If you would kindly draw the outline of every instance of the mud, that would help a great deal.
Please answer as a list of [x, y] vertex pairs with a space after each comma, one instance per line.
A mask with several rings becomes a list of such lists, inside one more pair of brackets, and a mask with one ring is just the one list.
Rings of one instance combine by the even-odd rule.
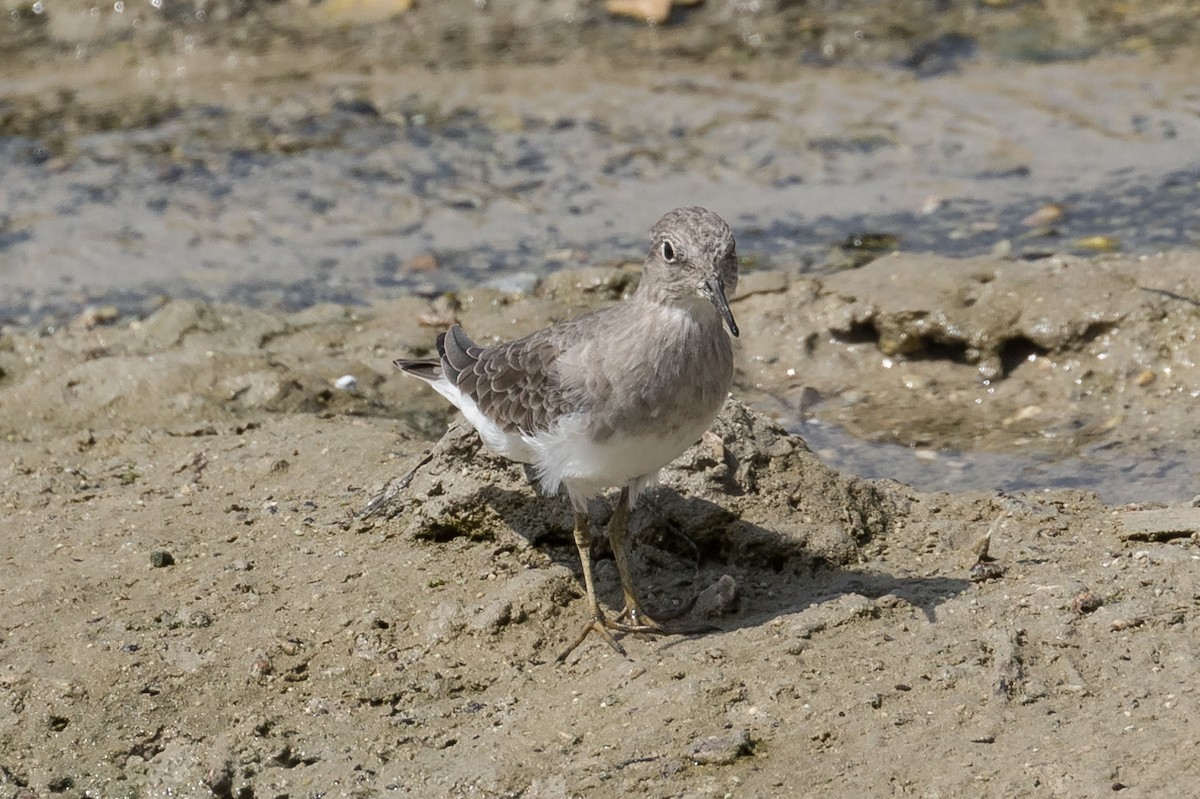
[[[628, 659], [591, 640], [561, 666], [553, 660], [575, 634], [584, 610], [565, 499], [537, 497], [520, 469], [490, 457], [459, 427], [437, 440], [448, 416], [438, 397], [391, 372], [390, 358], [426, 352], [435, 325], [454, 315], [479, 337], [508, 336], [629, 291], [634, 271], [598, 270], [558, 274], [525, 299], [486, 289], [461, 296], [458, 307], [411, 298], [363, 311], [325, 305], [289, 315], [176, 300], [144, 320], [83, 318], [50, 334], [9, 332], [0, 348], [5, 524], [0, 642], [0, 795], [128, 796], [441, 795], [520, 796], [931, 795], [1190, 796], [1196, 773], [1197, 511], [1190, 504], [1106, 506], [1090, 491], [924, 493], [894, 481], [867, 481], [832, 470], [777, 424], [731, 399], [712, 432], [671, 467], [632, 519], [639, 587], [654, 608], [688, 607], [712, 629], [699, 635], [625, 639]], [[1056, 448], [1057, 413], [1103, 419], [1114, 402], [1135, 409], [1102, 435], [1114, 444], [1190, 424], [1194, 379], [1183, 344], [1195, 327], [1195, 255], [1152, 260], [1110, 259], [1052, 264], [974, 261], [930, 263], [923, 291], [897, 291], [905, 257], [828, 278], [789, 282], [768, 272], [747, 275], [735, 310], [743, 329], [738, 398], [765, 398], [791, 367], [827, 399], [810, 411], [850, 424], [866, 408], [896, 414], [902, 431], [931, 416], [933, 401], [904, 380], [938, 380], [941, 415], [965, 406], [997, 430]], [[1074, 308], [1040, 312], [1031, 285], [1041, 292], [1075, 291]], [[598, 543], [603, 601], [620, 601], [616, 571]], [[1010, 341], [1030, 341], [1037, 358], [1004, 358]], [[986, 307], [973, 324], [958, 317], [968, 294]], [[355, 375], [355, 391], [332, 388], [343, 374]], [[595, 502], [592, 520], [603, 523], [608, 505]]]
[[[941, 451], [1025, 453], [1029, 461], [1002, 463], [991, 485], [1039, 486], [1036, 475], [1025, 481], [1003, 469], [1033, 469], [1037, 455], [1077, 458], [1076, 484], [1103, 491], [1110, 500], [1190, 498], [1196, 491], [1195, 429], [1190, 408], [1200, 394], [1195, 335], [1198, 290], [1193, 252], [1136, 259], [1059, 257], [1026, 263], [990, 258], [960, 260], [900, 255], [880, 259], [862, 269], [815, 280], [800, 280], [783, 290], [752, 299], [765, 333], [746, 341], [746, 384], [773, 396], [770, 406], [797, 430], [809, 416], [838, 425], [861, 439], [902, 444], [935, 459]], [[1087, 464], [1120, 466], [1102, 475]]]
[[[600, 2], [89, 3], [0, 2], [0, 797], [574, 796], [886, 796], [1191, 797], [1200, 778], [1197, 694], [1200, 509], [1197, 202], [1200, 197], [1194, 8], [1181, 2], [678, 3], [662, 27], [612, 18]], [[711, 432], [675, 462], [630, 519], [638, 585], [650, 607], [684, 613], [695, 635], [624, 638], [625, 659], [594, 639], [557, 665], [580, 626], [584, 605], [566, 500], [536, 496], [523, 471], [486, 454], [434, 393], [396, 374], [391, 359], [426, 355], [436, 331], [457, 319], [480, 341], [509, 338], [631, 292], [647, 224], [685, 202], [709, 205], [734, 223], [742, 256], [736, 389]], [[595, 542], [602, 602], [620, 602], [620, 584], [605, 543]], [[600, 500], [590, 510], [598, 530], [611, 510]]]

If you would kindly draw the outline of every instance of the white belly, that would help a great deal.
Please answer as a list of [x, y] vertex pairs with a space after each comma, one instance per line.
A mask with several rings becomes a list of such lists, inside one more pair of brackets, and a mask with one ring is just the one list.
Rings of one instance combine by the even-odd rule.
[[544, 493], [553, 494], [565, 486], [576, 507], [582, 507], [587, 498], [614, 487], [630, 485], [635, 495], [654, 482], [658, 472], [696, 442], [711, 424], [713, 415], [708, 414], [660, 434], [651, 433], [635, 436], [615, 434], [600, 442], [594, 441], [588, 433], [586, 414], [570, 414], [561, 418], [551, 430], [531, 436], [504, 430], [480, 411], [473, 400], [445, 381], [439, 381], [431, 385], [461, 410], [490, 450], [510, 459], [535, 465]]
[[658, 472], [698, 440], [711, 423], [711, 418], [698, 419], [673, 431], [632, 437], [616, 434], [601, 442], [593, 441], [583, 429], [586, 421], [581, 415], [572, 415], [562, 419], [552, 432], [525, 439], [537, 453], [535, 462], [544, 492], [555, 493], [561, 485], [566, 487], [573, 501], [577, 506], [608, 488], [630, 485], [635, 494], [654, 482]]

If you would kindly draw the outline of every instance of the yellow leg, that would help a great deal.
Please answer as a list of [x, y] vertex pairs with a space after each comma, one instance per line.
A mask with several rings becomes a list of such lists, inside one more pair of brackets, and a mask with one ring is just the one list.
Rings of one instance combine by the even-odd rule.
[[615, 625], [604, 614], [596, 597], [591, 554], [591, 542], [587, 514], [576, 510], [574, 536], [582, 566], [590, 617], [573, 643], [557, 657], [557, 662], [561, 662], [584, 641], [591, 632], [597, 632], [619, 654], [623, 656], [627, 653], [609, 631], [609, 627]]
[[663, 632], [661, 625], [645, 612], [636, 597], [628, 558], [627, 537], [627, 526], [630, 508], [630, 489], [626, 487], [621, 489], [613, 515], [608, 526], [608, 535], [623, 587], [624, 599], [624, 608], [617, 618], [627, 620], [628, 624], [615, 628], [627, 632]]

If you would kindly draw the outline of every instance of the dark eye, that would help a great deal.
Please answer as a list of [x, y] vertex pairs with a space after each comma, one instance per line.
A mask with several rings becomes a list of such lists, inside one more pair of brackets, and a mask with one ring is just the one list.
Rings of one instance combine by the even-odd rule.
[[663, 259], [667, 262], [670, 263], [674, 262], [676, 257], [675, 250], [670, 241], [663, 241], [661, 245], [661, 251]]

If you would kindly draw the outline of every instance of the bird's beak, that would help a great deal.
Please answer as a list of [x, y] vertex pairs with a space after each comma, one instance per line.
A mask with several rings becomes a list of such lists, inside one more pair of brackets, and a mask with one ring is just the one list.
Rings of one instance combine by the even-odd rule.
[[723, 283], [719, 276], [713, 276], [706, 281], [704, 285], [705, 292], [725, 321], [731, 334], [735, 337], [739, 337], [739, 330], [731, 311], [725, 293]]

